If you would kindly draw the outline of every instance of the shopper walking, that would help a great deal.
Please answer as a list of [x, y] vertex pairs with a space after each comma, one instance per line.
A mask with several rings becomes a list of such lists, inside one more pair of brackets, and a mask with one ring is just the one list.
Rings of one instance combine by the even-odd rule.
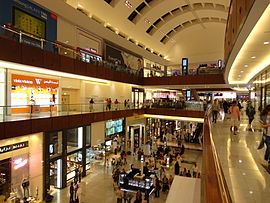
[[70, 203], [72, 203], [74, 200], [74, 189], [73, 182], [71, 182], [70, 189]]
[[93, 112], [94, 101], [92, 97], [89, 102], [89, 111], [92, 112]]
[[265, 143], [266, 147], [266, 150], [264, 156], [265, 163], [268, 167], [269, 169], [270, 163], [270, 105], [267, 105], [261, 113], [260, 118], [261, 126], [263, 129], [263, 135], [262, 140], [258, 148], [259, 149], [263, 148]]
[[225, 115], [226, 114], [228, 113], [229, 105], [227, 101], [225, 99], [222, 104], [224, 111]]
[[211, 106], [212, 116], [212, 122], [215, 123], [216, 123], [218, 114], [220, 110], [220, 106], [216, 98]]
[[237, 107], [237, 103], [238, 102], [234, 101], [233, 100], [232, 105], [229, 110], [231, 114], [231, 125], [230, 130], [234, 132], [234, 134], [236, 134], [239, 121], [240, 121], [240, 110], [238, 106]]
[[117, 186], [116, 191], [117, 203], [122, 203], [122, 201], [123, 195], [121, 190], [119, 186], [118, 188]]
[[157, 176], [155, 178], [155, 197], [160, 197], [160, 191], [161, 187], [160, 182]]
[[164, 175], [162, 182], [163, 186], [162, 191], [165, 192], [168, 190], [169, 190], [169, 181], [166, 175]]
[[141, 203], [142, 201], [142, 194], [140, 190], [138, 190], [136, 194], [136, 198], [134, 202], [135, 203]]
[[198, 171], [198, 167], [196, 163], [195, 162], [192, 168], [193, 173], [193, 177], [196, 178], [197, 176]]
[[249, 122], [249, 127], [248, 125], [249, 130], [253, 130], [252, 129], [251, 125], [253, 120], [254, 120], [254, 117], [256, 112], [254, 107], [252, 106], [251, 102], [248, 102], [246, 110], [246, 115], [248, 116]]
[[114, 101], [115, 109], [116, 111], [118, 108], [119, 102], [117, 99]]

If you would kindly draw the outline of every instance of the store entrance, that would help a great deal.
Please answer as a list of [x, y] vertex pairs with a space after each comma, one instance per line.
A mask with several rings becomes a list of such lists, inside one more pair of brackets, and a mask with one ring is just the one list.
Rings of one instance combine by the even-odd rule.
[[132, 88], [132, 102], [133, 102], [135, 107], [141, 107], [144, 102], [144, 89], [140, 88]]
[[4, 202], [9, 196], [11, 189], [11, 159], [6, 159], [1, 161], [0, 162], [0, 202]]
[[68, 105], [70, 104], [70, 95], [65, 94], [63, 95], [62, 96], [62, 111], [68, 111], [69, 107], [68, 109]]
[[62, 88], [62, 107], [63, 111], [80, 111], [80, 106], [79, 104], [81, 103], [80, 98], [80, 90], [78, 89], [76, 89]]

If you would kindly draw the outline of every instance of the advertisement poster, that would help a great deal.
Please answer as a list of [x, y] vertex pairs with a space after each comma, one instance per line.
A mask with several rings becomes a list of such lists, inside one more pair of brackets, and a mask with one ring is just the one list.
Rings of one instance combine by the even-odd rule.
[[142, 67], [143, 69], [143, 59], [130, 54], [125, 52], [121, 50], [119, 50], [109, 45], [106, 45], [106, 59], [111, 62], [117, 64], [124, 66], [124, 67], [139, 71]]

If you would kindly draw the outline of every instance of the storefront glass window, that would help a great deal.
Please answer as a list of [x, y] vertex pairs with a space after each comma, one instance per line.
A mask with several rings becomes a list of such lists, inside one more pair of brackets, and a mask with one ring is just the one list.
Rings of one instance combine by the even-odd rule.
[[0, 160], [0, 199], [4, 199], [8, 197], [11, 190], [11, 159]]
[[49, 152], [50, 156], [53, 156], [58, 155], [62, 153], [62, 132], [60, 131], [56, 132], [51, 132], [46, 135], [49, 136], [50, 140], [49, 147]]
[[61, 171], [62, 167], [62, 161], [63, 160], [59, 159], [55, 161], [51, 161], [50, 164], [50, 185], [52, 185], [57, 188], [62, 188], [62, 169]]
[[74, 153], [68, 156], [67, 157], [67, 180], [69, 180], [75, 177], [76, 171], [77, 170], [79, 170], [82, 166], [82, 151], [81, 151]]
[[[4, 106], [5, 104], [5, 69], [1, 68], [0, 69], [0, 106]], [[1, 114], [3, 111], [0, 111]]]
[[91, 146], [91, 126], [87, 126], [85, 127], [86, 131], [86, 146]]
[[83, 142], [83, 127], [81, 127], [77, 128], [69, 129], [66, 131], [67, 135], [67, 151], [70, 152], [80, 148], [82, 148]]

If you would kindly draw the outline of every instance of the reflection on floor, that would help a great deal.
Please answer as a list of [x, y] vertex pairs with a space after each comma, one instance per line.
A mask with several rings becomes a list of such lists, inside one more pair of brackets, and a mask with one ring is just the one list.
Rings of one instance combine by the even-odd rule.
[[[90, 174], [84, 178], [80, 184], [81, 192], [81, 203], [99, 202], [100, 203], [111, 203], [116, 202], [116, 198], [115, 193], [113, 189], [113, 182], [111, 172], [111, 166], [108, 167], [110, 168], [104, 167], [104, 162], [101, 161], [93, 165]], [[184, 159], [188, 162], [197, 162], [199, 169], [201, 169], [202, 155], [201, 151], [187, 150], [184, 155]], [[64, 203], [62, 202], [69, 203], [69, 187], [61, 190], [55, 189], [53, 195], [54, 195], [54, 199], [52, 203]], [[161, 203], [165, 203], [168, 192], [165, 193], [161, 192], [160, 198], [155, 198], [153, 193], [150, 197], [150, 202]], [[137, 161], [134, 157], [130, 156], [128, 158], [128, 163], [125, 169], [130, 169], [130, 164], [133, 163], [135, 167], [140, 167], [141, 162]], [[181, 167], [186, 167], [189, 171], [192, 166], [190, 163], [183, 163]], [[172, 167], [168, 169], [165, 172], [169, 175], [174, 173], [174, 168]], [[134, 201], [134, 197], [132, 201]]]
[[234, 203], [263, 203], [270, 202], [270, 197], [269, 193], [270, 189], [270, 176], [262, 165], [265, 148], [261, 150], [256, 150], [261, 139], [260, 125], [257, 117], [253, 122], [253, 131], [247, 130], [248, 124], [247, 117], [243, 116], [237, 135], [233, 135], [230, 131], [230, 120], [226, 119], [217, 123], [212, 125], [212, 132], [217, 151], [231, 195]]

